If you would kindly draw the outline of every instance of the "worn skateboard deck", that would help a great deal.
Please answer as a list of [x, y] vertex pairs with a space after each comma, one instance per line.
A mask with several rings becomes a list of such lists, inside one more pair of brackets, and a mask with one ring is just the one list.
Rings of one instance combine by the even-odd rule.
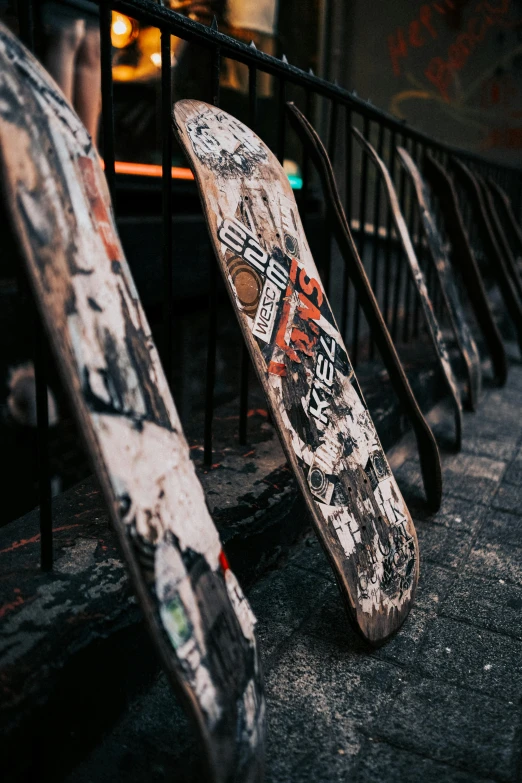
[[26, 271], [90, 456], [106, 497], [111, 517], [150, 631], [170, 677], [200, 731], [206, 768], [205, 779], [217, 783], [259, 783], [263, 777], [264, 701], [253, 615], [228, 564], [189, 456], [188, 447], [116, 231], [106, 184], [91, 139], [57, 87], [34, 59], [4, 27], [0, 26], [0, 157], [3, 195], [24, 260]]
[[456, 283], [443, 239], [437, 227], [430, 205], [430, 195], [426, 184], [416, 164], [406, 149], [398, 146], [397, 151], [402, 164], [410, 177], [417, 202], [422, 225], [430, 256], [438, 276], [443, 299], [466, 370], [467, 382], [467, 399], [470, 410], [476, 410], [482, 387], [482, 376], [479, 352], [466, 320]]
[[401, 212], [398, 199], [393, 182], [386, 166], [373, 147], [356, 128], [352, 128], [355, 137], [374, 163], [384, 183], [395, 226], [403, 248], [410, 270], [412, 279], [418, 293], [428, 329], [437, 358], [444, 377], [454, 413], [455, 427], [455, 439], [457, 450], [461, 449], [462, 427], [462, 405], [457, 382], [452, 369], [446, 345], [429, 296], [424, 276], [417, 259], [404, 217]]
[[266, 393], [287, 457], [308, 505], [318, 536], [329, 558], [350, 616], [361, 634], [372, 643], [381, 643], [401, 625], [411, 606], [418, 576], [418, 551], [414, 525], [387, 462], [313, 261], [289, 182], [275, 156], [253, 132], [225, 112], [198, 101], [184, 100], [174, 104], [174, 122], [177, 135], [194, 171], [214, 247], [255, 366]]
[[506, 383], [508, 370], [506, 351], [491, 309], [473, 250], [466, 231], [456, 190], [451, 178], [445, 168], [428, 152], [425, 158], [425, 174], [433, 191], [436, 195], [443, 215], [446, 230], [453, 250], [452, 261], [459, 270], [477, 322], [481, 330], [490, 357], [494, 375], [497, 382], [502, 385]]
[[507, 310], [517, 333], [517, 339], [520, 351], [522, 354], [522, 303], [519, 298], [506, 261], [498, 243], [492, 224], [487, 203], [481, 186], [476, 176], [468, 166], [454, 156], [451, 161], [455, 177], [461, 184], [467, 194], [473, 209], [475, 222], [478, 228], [481, 242], [489, 262], [490, 269], [495, 277]]
[[326, 149], [314, 128], [294, 103], [287, 103], [287, 110], [292, 125], [310, 156], [320, 176], [327, 207], [336, 239], [344, 259], [349, 276], [357, 291], [358, 297], [387, 371], [402, 408], [409, 418], [415, 434], [427, 500], [431, 507], [439, 509], [442, 498], [442, 481], [440, 457], [436, 440], [416, 400], [379, 307], [377, 300], [356, 247], [337, 187], [334, 171]]
[[483, 195], [497, 243], [509, 273], [511, 281], [514, 287], [520, 302], [522, 303], [522, 279], [519, 273], [518, 267], [497, 209], [496, 201], [493, 197], [493, 192], [484, 178], [480, 175], [475, 174]]
[[504, 216], [505, 224], [508, 228], [512, 242], [511, 247], [514, 249], [516, 265], [519, 273], [522, 275], [522, 230], [520, 225], [515, 216], [510, 198], [504, 189], [492, 179], [488, 177], [488, 184], [491, 192], [497, 205], [497, 210]]

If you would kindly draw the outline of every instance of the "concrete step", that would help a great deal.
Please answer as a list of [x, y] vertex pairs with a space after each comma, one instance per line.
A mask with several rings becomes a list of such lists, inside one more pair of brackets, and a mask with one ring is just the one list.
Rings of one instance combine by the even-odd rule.
[[[100, 491], [92, 477], [57, 498], [54, 504], [54, 568], [50, 574], [39, 570], [38, 510], [0, 529], [0, 553], [2, 557], [0, 623], [1, 752], [11, 781], [32, 780], [46, 775], [53, 780], [61, 779], [87, 755], [134, 704], [159, 681], [159, 667], [133, 596]], [[190, 437], [191, 450], [214, 520], [218, 526], [231, 566], [244, 586], [253, 587], [264, 574], [280, 567], [310, 534], [310, 523], [265, 408], [254, 398], [249, 418], [249, 445], [240, 447], [237, 440], [237, 400], [216, 410], [215, 418], [214, 462], [211, 469], [204, 468], [202, 442]], [[358, 376], [385, 448], [390, 448], [407, 427], [385, 374], [376, 364], [364, 367]], [[412, 360], [409, 369], [417, 395], [424, 408], [431, 408], [442, 391], [435, 368], [419, 369]], [[21, 746], [31, 751], [20, 753]]]

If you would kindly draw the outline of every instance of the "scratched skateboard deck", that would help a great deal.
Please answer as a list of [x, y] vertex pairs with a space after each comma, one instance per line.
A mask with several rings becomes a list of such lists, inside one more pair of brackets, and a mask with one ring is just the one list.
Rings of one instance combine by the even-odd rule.
[[263, 775], [264, 703], [259, 659], [254, 628], [255, 620], [224, 555], [193, 466], [177, 413], [115, 229], [106, 183], [90, 138], [63, 95], [37, 62], [5, 28], [0, 25], [0, 173], [3, 193], [34, 295], [99, 480], [149, 629], [168, 673], [200, 733], [207, 780], [217, 783], [261, 783]]
[[456, 180], [463, 186], [471, 204], [475, 223], [478, 228], [480, 241], [485, 251], [491, 271], [495, 277], [507, 310], [517, 333], [517, 339], [520, 351], [522, 355], [522, 305], [510, 273], [506, 260], [497, 240], [490, 216], [487, 202], [480, 183], [472, 170], [465, 164], [454, 156], [451, 161]]
[[398, 146], [397, 151], [402, 164], [411, 179], [430, 256], [437, 273], [443, 298], [466, 371], [467, 381], [467, 399], [470, 410], [476, 410], [482, 386], [482, 376], [480, 358], [477, 346], [468, 326], [453, 273], [443, 240], [431, 211], [429, 191], [419, 169], [406, 149]]
[[356, 247], [337, 187], [334, 171], [326, 149], [314, 128], [293, 102], [288, 102], [287, 111], [291, 124], [308, 152], [320, 176], [326, 203], [335, 236], [343, 258], [376, 343], [402, 408], [409, 418], [416, 437], [421, 468], [428, 503], [436, 510], [440, 507], [442, 496], [442, 481], [440, 457], [436, 440], [416, 400], [379, 307], [377, 300]]
[[479, 175], [475, 174], [481, 188], [483, 195], [489, 214], [493, 230], [500, 250], [503, 255], [504, 262], [507, 266], [511, 281], [515, 289], [520, 302], [522, 303], [522, 279], [519, 273], [518, 267], [497, 209], [496, 201], [493, 197], [493, 193], [487, 182]]
[[454, 414], [455, 426], [455, 439], [457, 450], [461, 449], [462, 425], [462, 405], [457, 382], [452, 369], [447, 348], [430, 299], [423, 273], [419, 265], [404, 218], [401, 212], [398, 199], [392, 179], [386, 166], [373, 147], [356, 128], [352, 128], [352, 132], [363, 149], [374, 163], [384, 183], [394, 223], [406, 257], [411, 274], [411, 278], [417, 290], [433, 346], [444, 378]]
[[174, 105], [174, 126], [195, 174], [215, 251], [287, 456], [310, 511], [319, 538], [329, 558], [349, 614], [361, 634], [374, 645], [382, 642], [400, 626], [411, 607], [418, 576], [418, 550], [414, 525], [387, 462], [326, 297], [306, 239], [290, 184], [275, 156], [253, 132], [225, 112], [198, 101], [184, 100]]
[[488, 177], [488, 184], [498, 208], [503, 217], [512, 241], [512, 248], [514, 248], [516, 265], [518, 270], [518, 273], [522, 275], [522, 230], [515, 216], [510, 198], [504, 189], [492, 179]]
[[436, 194], [443, 216], [446, 230], [453, 250], [452, 259], [459, 270], [477, 322], [482, 332], [485, 344], [488, 350], [495, 379], [500, 385], [504, 385], [507, 379], [508, 366], [506, 353], [502, 338], [491, 309], [473, 250], [465, 226], [457, 193], [453, 182], [447, 170], [428, 152], [425, 158], [425, 173], [432, 190]]

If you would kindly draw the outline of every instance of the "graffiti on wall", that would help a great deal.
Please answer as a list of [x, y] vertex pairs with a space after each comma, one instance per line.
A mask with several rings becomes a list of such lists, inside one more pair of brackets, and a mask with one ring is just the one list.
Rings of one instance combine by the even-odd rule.
[[517, 0], [437, 0], [418, 5], [408, 21], [396, 27], [387, 37], [389, 67], [400, 88], [392, 96], [390, 108], [397, 115], [409, 118], [419, 107], [418, 102], [436, 102], [444, 115], [475, 132], [481, 149], [522, 149], [522, 6]]

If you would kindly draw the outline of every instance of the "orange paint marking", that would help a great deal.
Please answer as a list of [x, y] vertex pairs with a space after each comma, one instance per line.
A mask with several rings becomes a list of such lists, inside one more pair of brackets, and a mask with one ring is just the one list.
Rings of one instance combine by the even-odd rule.
[[107, 207], [100, 194], [96, 179], [96, 174], [93, 162], [89, 157], [79, 157], [78, 162], [86, 192], [94, 216], [97, 222], [100, 233], [107, 253], [111, 261], [119, 260], [121, 256], [118, 242], [112, 224]]
[[[28, 539], [22, 539], [5, 548], [0, 550], [0, 554], [8, 553], [29, 544], [36, 543], [40, 540], [40, 534], [36, 534], [36, 535]], [[61, 532], [61, 531], [70, 529], [75, 528], [81, 526], [78, 524], [73, 524], [54, 528], [53, 529], [53, 533]]]
[[2, 618], [11, 611], [25, 603], [25, 601], [19, 594], [14, 601], [4, 604], [0, 609], [0, 619]]
[[249, 418], [255, 416], [255, 415], [259, 415], [265, 418], [268, 418], [268, 412], [264, 409], [250, 409], [247, 415]]
[[313, 355], [312, 349], [317, 342], [317, 337], [310, 339], [307, 334], [296, 327], [293, 327], [291, 334], [291, 341], [295, 344], [296, 350], [301, 351], [310, 357], [314, 356]]
[[302, 320], [320, 320], [320, 312], [317, 306], [310, 301], [304, 294], [300, 292], [299, 295], [300, 302], [302, 306], [298, 308], [298, 313]]
[[[285, 336], [287, 326], [290, 314], [291, 304], [291, 297], [294, 290], [294, 286], [297, 274], [298, 266], [297, 260], [293, 257], [289, 275], [289, 282], [286, 290], [282, 312], [282, 316], [279, 325], [275, 341], [277, 346], [281, 348], [289, 357], [293, 361], [300, 363], [300, 359], [294, 350], [286, 343]], [[282, 375], [282, 372], [275, 372], [273, 374]], [[278, 363], [271, 362], [270, 365]], [[284, 374], [286, 376], [286, 369]]]
[[268, 373], [280, 376], [281, 377], [286, 377], [287, 373], [285, 365], [277, 362], [271, 361], [268, 365], [267, 369]]

